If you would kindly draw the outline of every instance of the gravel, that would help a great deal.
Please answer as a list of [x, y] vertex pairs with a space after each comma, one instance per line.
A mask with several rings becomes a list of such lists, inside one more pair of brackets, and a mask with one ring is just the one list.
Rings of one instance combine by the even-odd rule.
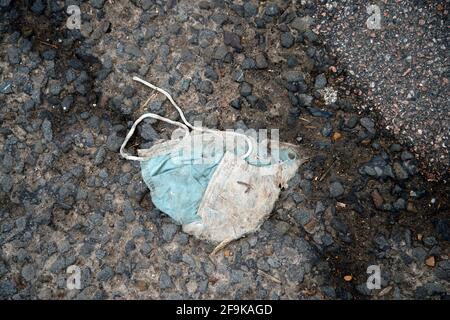
[[264, 11], [265, 15], [272, 17], [275, 16], [279, 15], [279, 7], [274, 3], [269, 3], [266, 7]]
[[176, 225], [172, 224], [164, 224], [162, 227], [162, 237], [165, 241], [169, 242], [172, 241], [172, 240], [178, 229]]
[[245, 82], [244, 82], [240, 85], [240, 89], [239, 90], [241, 95], [245, 97], [249, 96], [252, 92], [252, 87], [249, 83]]
[[294, 43], [294, 38], [290, 33], [286, 32], [285, 32], [281, 34], [281, 40], [280, 38], [281, 45], [285, 48], [291, 48]]
[[250, 57], [246, 57], [243, 61], [241, 65], [242, 69], [244, 70], [248, 70], [255, 69], [256, 67], [256, 61], [252, 58]]
[[162, 289], [168, 289], [173, 287], [173, 283], [170, 276], [164, 271], [162, 271], [159, 278], [159, 288]]
[[212, 82], [208, 80], [205, 80], [200, 83], [200, 87], [199, 88], [201, 92], [206, 94], [209, 95], [213, 93], [213, 91], [214, 91]]
[[325, 88], [326, 84], [327, 84], [327, 80], [325, 75], [324, 74], [320, 74], [315, 78], [315, 82], [314, 85], [315, 89], [321, 89]]
[[[5, 299], [358, 299], [445, 299], [448, 295], [450, 226], [448, 222], [448, 185], [423, 174], [423, 163], [416, 160], [417, 151], [405, 144], [403, 132], [388, 136], [383, 118], [375, 107], [380, 92], [390, 96], [385, 100], [393, 111], [405, 109], [402, 103], [394, 107], [398, 85], [390, 83], [399, 76], [383, 69], [385, 55], [367, 54], [370, 48], [362, 46], [350, 52], [355, 60], [348, 64], [348, 56], [332, 54], [342, 41], [349, 40], [348, 51], [355, 43], [351, 33], [327, 33], [337, 22], [327, 16], [346, 7], [349, 3], [336, 7], [329, 1], [278, 2], [230, 1], [159, 2], [90, 0], [82, 2], [82, 31], [65, 29], [67, 4], [49, 8], [49, 1], [33, 1], [20, 7], [17, 2], [1, 0], [0, 147], [0, 298]], [[154, 207], [149, 190], [142, 179], [139, 163], [122, 159], [118, 151], [128, 130], [139, 116], [149, 111], [178, 121], [176, 112], [164, 97], [131, 80], [135, 74], [169, 91], [191, 121], [200, 120], [210, 128], [279, 129], [281, 140], [297, 145], [306, 160], [280, 196], [272, 212], [259, 231], [231, 243], [211, 257], [214, 245], [189, 236], [167, 216]], [[145, 119], [128, 145], [128, 152], [136, 155], [139, 148], [148, 148], [161, 139], [169, 139], [174, 127], [152, 119]], [[442, 118], [442, 96], [436, 77], [442, 78], [441, 37], [438, 32], [429, 64], [418, 64], [434, 72], [429, 86], [436, 88], [435, 103], [428, 106]], [[393, 288], [384, 295], [364, 287], [368, 265], [381, 265], [383, 289]], [[82, 289], [66, 289], [67, 268], [73, 265], [81, 268]], [[388, 67], [396, 61], [414, 64], [417, 43], [411, 43], [412, 52], [401, 50], [389, 60]], [[431, 98], [432, 93], [415, 89], [408, 103], [420, 105]], [[379, 47], [378, 38], [354, 27], [355, 38], [363, 37]], [[443, 121], [435, 127], [423, 121], [431, 132], [441, 132]], [[325, 100], [325, 92], [335, 92], [338, 97], [331, 102]], [[404, 21], [404, 15], [390, 5], [385, 6]], [[413, 131], [423, 118], [411, 116]], [[436, 17], [425, 9], [415, 15]], [[339, 20], [342, 28], [357, 22]], [[365, 82], [377, 77], [375, 89]], [[366, 69], [373, 72], [364, 77], [357, 76]], [[438, 20], [426, 20], [434, 29]], [[362, 94], [364, 88], [374, 91], [372, 95]], [[350, 273], [354, 279], [349, 282], [343, 278]], [[362, 15], [355, 19], [363, 26]], [[395, 32], [400, 27], [389, 22]], [[395, 45], [403, 46], [401, 36]], [[371, 65], [360, 62], [375, 59]], [[405, 78], [416, 74], [414, 69]]]
[[97, 280], [101, 282], [106, 282], [110, 280], [114, 275], [113, 269], [109, 266], [104, 266], [97, 274]]
[[241, 44], [239, 36], [237, 34], [230, 32], [226, 32], [226, 30], [223, 34], [224, 42], [225, 45], [228, 45], [235, 49], [236, 51], [240, 52], [243, 48]]
[[368, 5], [365, 1], [347, 0], [342, 2], [319, 5], [312, 15], [315, 19], [312, 28], [323, 37], [324, 41], [338, 57], [343, 67], [347, 69], [351, 76], [347, 81], [357, 85], [366, 101], [358, 107], [362, 110], [376, 109], [380, 116], [380, 126], [408, 145], [420, 160], [429, 179], [445, 179], [450, 165], [448, 152], [450, 125], [448, 96], [449, 80], [446, 65], [448, 65], [448, 33], [444, 25], [448, 15], [448, 3], [444, 1], [425, 2], [421, 1], [378, 4], [381, 16], [380, 29], [367, 29], [366, 22], [369, 17], [366, 10]]
[[334, 182], [330, 184], [330, 189], [329, 187], [330, 192], [330, 196], [334, 198], [337, 198], [344, 194], [344, 189], [341, 183], [339, 182]]

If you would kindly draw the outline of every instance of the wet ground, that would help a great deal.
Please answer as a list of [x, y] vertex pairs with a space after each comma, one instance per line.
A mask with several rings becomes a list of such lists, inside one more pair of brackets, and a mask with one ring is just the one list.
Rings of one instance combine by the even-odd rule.
[[[1, 1], [0, 118], [1, 175], [0, 182], [0, 297], [16, 299], [92, 299], [169, 298], [362, 299], [449, 298], [449, 188], [445, 174], [440, 182], [432, 181], [398, 136], [386, 131], [379, 113], [363, 106], [372, 103], [358, 92], [345, 64], [324, 45], [328, 38], [313, 32], [307, 16], [314, 16], [323, 6], [315, 3], [200, 1], [186, 3], [150, 1], [95, 1], [81, 2]], [[210, 258], [214, 246], [184, 234], [168, 217], [154, 208], [137, 164], [120, 158], [118, 150], [129, 127], [143, 112], [150, 111], [175, 119], [176, 113], [167, 101], [130, 79], [135, 74], [170, 91], [190, 121], [200, 120], [210, 128], [279, 128], [282, 141], [298, 144], [309, 158], [283, 193], [273, 212], [259, 232], [235, 242]], [[153, 121], [144, 122], [130, 148], [150, 146], [156, 139], [169, 137], [173, 128]], [[67, 29], [65, 7], [76, 3], [81, 10], [82, 30]], [[69, 291], [66, 286], [66, 268], [73, 265], [81, 267], [82, 288]], [[366, 283], [368, 266], [381, 266], [381, 289], [368, 290]]]

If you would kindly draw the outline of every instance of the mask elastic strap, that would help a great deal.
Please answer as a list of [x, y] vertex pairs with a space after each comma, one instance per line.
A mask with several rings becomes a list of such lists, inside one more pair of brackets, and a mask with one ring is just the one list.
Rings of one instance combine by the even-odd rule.
[[[218, 130], [215, 130], [207, 128], [200, 127], [196, 127], [189, 123], [185, 117], [183, 112], [173, 99], [169, 93], [163, 89], [156, 86], [138, 77], [134, 76], [133, 79], [165, 95], [176, 109], [185, 125], [191, 129], [204, 132], [210, 132], [216, 134], [218, 133]], [[249, 137], [241, 133], [225, 131], [227, 134], [231, 134], [242, 137], [246, 140], [248, 147], [248, 151], [241, 157], [244, 159], [248, 157], [252, 152], [253, 147], [252, 146], [252, 142]], [[172, 120], [164, 118], [164, 119], [172, 121]], [[179, 124], [181, 123], [175, 122]]]
[[127, 144], [129, 140], [134, 133], [137, 126], [143, 119], [148, 118], [152, 118], [166, 122], [177, 126], [185, 130], [186, 132], [185, 137], [189, 134], [189, 130], [187, 126], [182, 123], [163, 117], [153, 113], [146, 113], [139, 117], [133, 124], [125, 139], [120, 148], [120, 153], [123, 158], [130, 160], [140, 161], [144, 161], [148, 158], [135, 156], [130, 155], [125, 152], [125, 147]]

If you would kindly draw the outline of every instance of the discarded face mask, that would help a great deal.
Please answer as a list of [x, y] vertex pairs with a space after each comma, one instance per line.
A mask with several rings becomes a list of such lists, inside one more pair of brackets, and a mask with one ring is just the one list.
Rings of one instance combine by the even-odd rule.
[[[240, 133], [228, 131], [220, 131], [191, 125], [186, 119], [182, 111], [167, 92], [137, 77], [132, 78], [165, 95], [177, 110], [184, 124], [150, 113], [144, 114], [134, 122], [120, 149], [120, 154], [126, 159], [140, 161], [143, 179], [149, 188], [153, 204], [161, 211], [167, 214], [182, 226], [183, 231], [204, 240], [222, 243], [232, 241], [257, 230], [271, 213], [282, 188], [287, 186], [288, 181], [294, 176], [302, 162], [297, 146], [270, 140], [271, 154], [277, 154], [276, 161], [262, 161], [255, 147], [256, 139]], [[140, 149], [137, 156], [131, 156], [125, 152], [125, 147], [140, 122], [146, 118], [154, 118], [178, 126], [177, 133], [184, 132], [181, 137], [165, 141], [158, 141], [148, 149]]]

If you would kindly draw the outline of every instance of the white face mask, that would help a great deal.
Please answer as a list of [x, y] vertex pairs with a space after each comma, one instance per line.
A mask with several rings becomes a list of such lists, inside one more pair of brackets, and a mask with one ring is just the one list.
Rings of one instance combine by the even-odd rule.
[[[126, 159], [140, 161], [143, 178], [150, 189], [153, 203], [156, 207], [182, 225], [184, 231], [201, 239], [213, 242], [230, 242], [258, 229], [271, 212], [282, 188], [286, 186], [288, 181], [294, 176], [302, 162], [299, 155], [298, 146], [270, 141], [270, 145], [276, 147], [279, 160], [266, 164], [260, 162], [255, 147], [256, 141], [250, 137], [240, 133], [213, 130], [201, 127], [194, 127], [185, 118], [183, 113], [167, 92], [135, 76], [134, 79], [164, 94], [179, 112], [184, 124], [151, 113], [145, 114], [136, 120], [124, 141], [120, 150], [121, 155]], [[139, 122], [148, 117], [157, 119], [176, 125], [184, 130], [184, 136], [180, 139], [175, 139], [158, 143], [147, 149], [138, 151], [139, 157], [127, 155], [124, 149]], [[227, 143], [236, 138], [246, 141], [241, 147]], [[202, 140], [200, 153], [194, 142]], [[194, 131], [189, 132], [188, 127]]]

